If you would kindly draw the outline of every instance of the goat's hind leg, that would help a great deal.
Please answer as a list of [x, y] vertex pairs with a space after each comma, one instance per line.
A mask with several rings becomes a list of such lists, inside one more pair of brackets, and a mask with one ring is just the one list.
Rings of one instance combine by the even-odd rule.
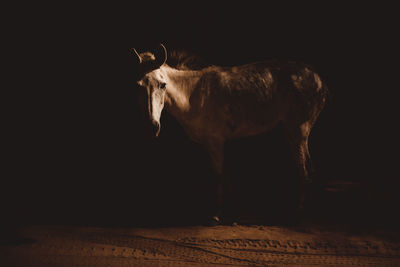
[[312, 181], [311, 177], [313, 170], [311, 159], [308, 146], [308, 139], [311, 129], [312, 125], [308, 121], [298, 125], [285, 125], [286, 130], [289, 140], [292, 151], [292, 153], [298, 172], [300, 180], [300, 190], [299, 209], [301, 212], [304, 208], [305, 201], [306, 199], [306, 195], [309, 191], [311, 187]]

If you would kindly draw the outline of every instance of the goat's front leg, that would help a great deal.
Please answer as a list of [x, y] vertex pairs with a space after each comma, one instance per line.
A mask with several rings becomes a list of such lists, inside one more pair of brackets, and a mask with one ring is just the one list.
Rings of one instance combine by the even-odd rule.
[[220, 224], [224, 205], [225, 195], [226, 183], [223, 170], [224, 158], [224, 141], [214, 140], [207, 143], [206, 147], [209, 153], [214, 172], [217, 179], [216, 202], [217, 205], [215, 214], [213, 217], [213, 221]]

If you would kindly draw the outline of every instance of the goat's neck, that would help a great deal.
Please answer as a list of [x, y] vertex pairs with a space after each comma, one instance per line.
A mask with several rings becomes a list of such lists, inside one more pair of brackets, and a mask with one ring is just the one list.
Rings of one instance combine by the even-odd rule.
[[190, 111], [191, 108], [190, 103], [190, 98], [200, 78], [201, 73], [200, 71], [186, 70], [180, 70], [164, 65], [162, 68], [163, 73], [166, 75], [167, 83], [166, 88], [166, 93], [165, 106], [168, 112], [175, 116], [181, 116]]

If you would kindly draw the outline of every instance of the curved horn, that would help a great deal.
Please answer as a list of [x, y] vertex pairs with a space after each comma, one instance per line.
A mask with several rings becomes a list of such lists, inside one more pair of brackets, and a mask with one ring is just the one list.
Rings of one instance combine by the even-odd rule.
[[159, 59], [159, 57], [157, 57], [157, 61], [159, 66], [161, 66], [166, 63], [167, 59], [167, 51], [165, 46], [161, 43], [160, 42], [160, 46], [162, 49], [162, 55], [161, 53], [160, 58], [161, 58], [163, 59]]
[[140, 64], [142, 63], [142, 58], [141, 57], [135, 48], [131, 48], [131, 51], [133, 51], [135, 55], [136, 55], [138, 59]]

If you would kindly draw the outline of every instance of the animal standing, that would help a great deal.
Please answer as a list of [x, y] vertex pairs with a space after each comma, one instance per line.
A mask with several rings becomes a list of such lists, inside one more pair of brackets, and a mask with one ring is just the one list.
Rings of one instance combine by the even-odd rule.
[[304, 64], [292, 62], [286, 62], [266, 61], [231, 67], [209, 66], [201, 69], [175, 68], [166, 64], [167, 58], [167, 52], [165, 46], [161, 45], [157, 51], [138, 53], [134, 48], [132, 51], [140, 71], [137, 81], [137, 85], [143, 94], [144, 109], [151, 124], [154, 136], [158, 136], [160, 129], [160, 117], [164, 108], [181, 124], [189, 137], [203, 146], [209, 153], [214, 170], [219, 179], [217, 194], [218, 211], [214, 219], [218, 222], [223, 204], [226, 180], [223, 173], [224, 153], [224, 144], [229, 140], [263, 133], [282, 123], [288, 136], [295, 161], [299, 172], [300, 182], [300, 195], [299, 208], [303, 207], [305, 196], [305, 187], [310, 184], [313, 169], [308, 144], [308, 138], [313, 126], [325, 104], [328, 90], [326, 85], [312, 68]]

